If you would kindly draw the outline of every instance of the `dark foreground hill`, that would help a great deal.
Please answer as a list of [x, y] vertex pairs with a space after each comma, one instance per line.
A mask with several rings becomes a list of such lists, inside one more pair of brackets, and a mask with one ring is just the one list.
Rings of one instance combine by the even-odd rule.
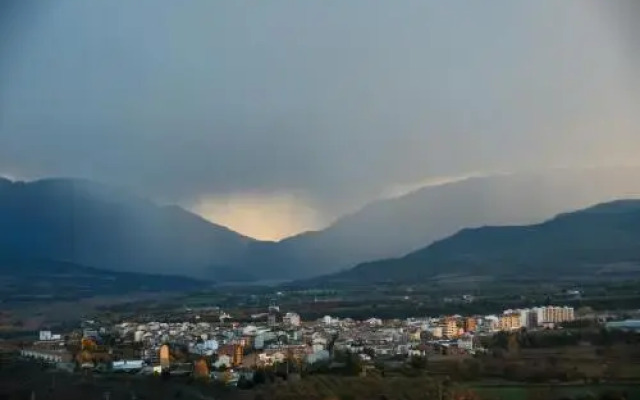
[[174, 276], [143, 274], [126, 272], [108, 271], [64, 262], [41, 259], [28, 259], [20, 257], [2, 256], [0, 260], [0, 297], [3, 303], [8, 303], [49, 300], [71, 300], [104, 295], [116, 295], [143, 292], [156, 292], [189, 291], [203, 289], [211, 284], [189, 278]]
[[586, 276], [620, 274], [640, 274], [640, 200], [626, 200], [602, 204], [577, 212], [562, 214], [544, 223], [524, 226], [484, 227], [472, 229], [465, 229], [454, 235], [404, 257], [361, 264], [350, 270], [324, 278], [325, 281], [352, 281], [365, 282], [398, 281], [414, 282], [418, 279], [469, 277], [538, 277]]

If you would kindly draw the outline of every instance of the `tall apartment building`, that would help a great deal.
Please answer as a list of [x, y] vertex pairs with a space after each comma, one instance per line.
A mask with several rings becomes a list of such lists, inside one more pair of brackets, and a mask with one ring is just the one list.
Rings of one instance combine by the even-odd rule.
[[573, 307], [563, 307], [562, 313], [561, 314], [564, 321], [571, 321], [575, 320], [575, 312]]
[[519, 310], [521, 315], [521, 325], [527, 328], [533, 328], [551, 323], [559, 323], [569, 321], [575, 320], [574, 309], [571, 307], [547, 306], [545, 307], [537, 307], [523, 310]]
[[466, 317], [463, 323], [463, 327], [465, 332], [475, 332], [477, 329], [477, 321], [476, 319], [472, 317], [468, 317], [467, 319]]
[[538, 322], [538, 326], [546, 323], [557, 323], [575, 320], [574, 309], [571, 307], [546, 306], [548, 307], [540, 307], [535, 309], [537, 314]]
[[516, 312], [512, 312], [510, 313], [501, 315], [499, 321], [499, 329], [503, 331], [511, 331], [520, 329], [522, 327], [521, 322], [521, 314]]
[[538, 310], [534, 309], [523, 309], [519, 310], [515, 310], [520, 314], [520, 326], [528, 329], [531, 328], [535, 328], [539, 326]]
[[454, 338], [458, 336], [458, 330], [457, 321], [453, 318], [445, 318], [442, 324], [442, 333], [445, 337], [450, 338]]
[[526, 327], [529, 328], [534, 328], [538, 326], [539, 326], [539, 318], [538, 313], [532, 310], [528, 310], [526, 314]]

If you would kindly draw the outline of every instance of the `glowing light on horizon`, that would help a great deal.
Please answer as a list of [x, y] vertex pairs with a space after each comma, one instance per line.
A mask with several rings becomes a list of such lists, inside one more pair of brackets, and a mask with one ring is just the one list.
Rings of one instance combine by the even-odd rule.
[[299, 233], [304, 231], [322, 228], [320, 216], [317, 210], [310, 206], [303, 200], [295, 196], [287, 194], [245, 194], [220, 197], [205, 197], [201, 199], [190, 209], [211, 222], [225, 226], [237, 232], [257, 239], [276, 241]]

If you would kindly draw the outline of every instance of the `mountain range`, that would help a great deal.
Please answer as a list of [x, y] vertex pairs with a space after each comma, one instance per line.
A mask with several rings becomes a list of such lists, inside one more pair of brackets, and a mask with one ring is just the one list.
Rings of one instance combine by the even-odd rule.
[[[536, 173], [506, 174], [472, 178], [449, 183], [425, 187], [400, 197], [373, 202], [355, 213], [341, 218], [323, 231], [305, 233], [270, 245], [252, 257], [252, 261], [289, 266], [292, 277], [311, 277], [350, 268], [360, 263], [401, 256], [456, 233], [461, 229], [492, 225], [532, 224], [543, 221], [559, 213], [581, 209], [598, 203], [640, 196], [640, 168], [600, 168], [596, 169], [559, 169]], [[262, 267], [251, 266], [254, 270]]]
[[178, 206], [161, 206], [120, 189], [88, 181], [71, 179], [48, 179], [30, 182], [16, 182], [0, 179], [0, 256], [5, 252], [30, 257], [117, 271], [187, 276], [216, 281], [300, 279], [343, 271], [365, 262], [398, 257], [411, 253], [466, 228], [486, 226], [521, 225], [538, 223], [556, 214], [583, 208], [598, 203], [625, 198], [637, 198], [640, 192], [640, 168], [603, 168], [599, 169], [559, 170], [522, 174], [510, 174], [473, 178], [445, 184], [425, 187], [401, 197], [373, 202], [359, 211], [341, 218], [324, 230], [304, 233], [278, 242], [263, 242], [239, 234], [227, 228], [210, 222]]
[[538, 278], [543, 277], [582, 277], [618, 274], [640, 275], [640, 200], [622, 200], [602, 204], [579, 211], [560, 215], [541, 224], [518, 226], [484, 227], [472, 229], [465, 229], [452, 236], [403, 257], [361, 264], [350, 270], [325, 278], [326, 281], [377, 282], [412, 282], [436, 278], [485, 277], [493, 278], [502, 277]]

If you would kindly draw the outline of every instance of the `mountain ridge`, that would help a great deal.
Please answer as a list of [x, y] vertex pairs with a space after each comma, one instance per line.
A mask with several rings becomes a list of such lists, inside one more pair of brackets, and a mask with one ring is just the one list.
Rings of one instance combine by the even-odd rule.
[[207, 220], [178, 206], [160, 205], [122, 189], [83, 180], [56, 178], [32, 182], [0, 183], [0, 247], [11, 248], [26, 254], [105, 269], [160, 274], [176, 274], [211, 280], [298, 280], [346, 270], [363, 263], [399, 257], [413, 252], [464, 229], [485, 226], [525, 225], [541, 222], [553, 216], [614, 199], [640, 197], [640, 168], [608, 168], [474, 177], [418, 189], [399, 197], [372, 202], [360, 210], [338, 219], [326, 229], [302, 233], [277, 242], [259, 241]]
[[548, 274], [554, 273], [559, 275], [592, 273], [597, 270], [617, 264], [636, 264], [640, 273], [640, 200], [620, 200], [600, 204], [570, 213], [564, 213], [539, 224], [466, 228], [447, 238], [437, 241], [426, 247], [402, 257], [359, 264], [352, 269], [325, 278], [329, 280], [388, 281], [403, 281], [415, 279], [432, 279], [440, 274], [485, 275], [505, 275]]
[[14, 182], [10, 185], [0, 186], [0, 225], [12, 229], [0, 229], [0, 245], [23, 255], [70, 262], [102, 269], [160, 274], [179, 274], [204, 279], [219, 280], [220, 277], [210, 276], [212, 266], [241, 265], [247, 245], [254, 240], [236, 233], [229, 229], [212, 223], [177, 206], [166, 207], [107, 185], [96, 184], [90, 181], [58, 178], [26, 182]]
[[[559, 169], [549, 171], [475, 176], [451, 182], [420, 188], [400, 197], [375, 201], [357, 211], [339, 219], [324, 230], [293, 236], [267, 248], [262, 254], [267, 260], [295, 266], [297, 278], [301, 279], [344, 270], [364, 262], [397, 257], [422, 248], [431, 243], [454, 234], [462, 228], [489, 225], [530, 224], [543, 221], [557, 214], [587, 207], [597, 203], [623, 198], [636, 198], [640, 196], [640, 167], [611, 167], [607, 168]], [[257, 269], [265, 268], [252, 257]]]

